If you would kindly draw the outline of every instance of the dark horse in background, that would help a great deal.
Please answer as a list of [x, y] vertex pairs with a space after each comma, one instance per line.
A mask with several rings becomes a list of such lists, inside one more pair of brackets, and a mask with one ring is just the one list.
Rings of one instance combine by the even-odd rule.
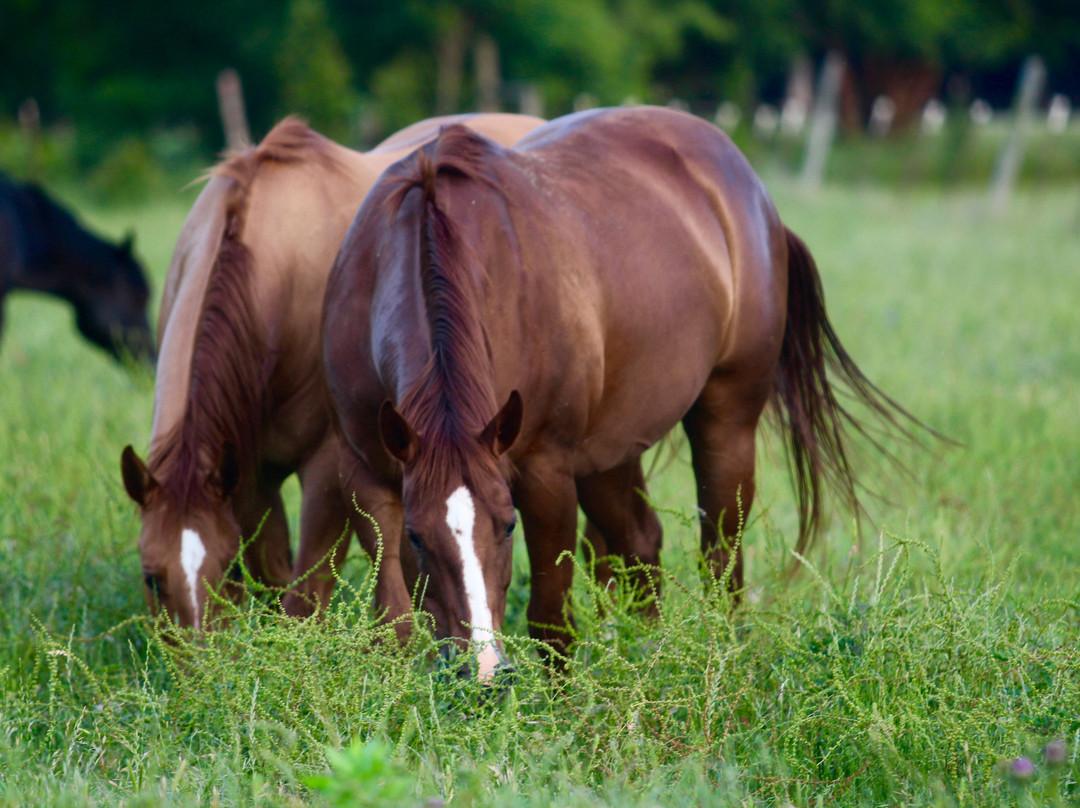
[[387, 536], [404, 530], [416, 549], [425, 609], [433, 616], [436, 635], [473, 648], [479, 677], [489, 679], [504, 662], [499, 640], [511, 570], [515, 510], [520, 511], [531, 569], [530, 632], [561, 653], [569, 641], [566, 600], [571, 584], [579, 505], [611, 553], [652, 568], [660, 563], [661, 525], [646, 498], [640, 455], [681, 422], [689, 439], [701, 521], [701, 549], [711, 574], [737, 594], [744, 584], [739, 535], [754, 498], [755, 436], [764, 407], [774, 406], [792, 453], [802, 552], [818, 529], [822, 486], [829, 481], [847, 503], [857, 507], [845, 433], [861, 427], [837, 397], [837, 384], [894, 428], [901, 410], [863, 376], [839, 341], [827, 318], [818, 270], [804, 243], [783, 225], [767, 192], [743, 156], [719, 129], [688, 114], [648, 107], [590, 111], [554, 120], [506, 148], [461, 127], [449, 127], [431, 144], [387, 170], [368, 196], [340, 251], [327, 287], [323, 334], [327, 381], [347, 445], [404, 509], [381, 526]]
[[127, 356], [153, 363], [155, 355], [154, 340], [146, 315], [149, 290], [143, 270], [133, 256], [131, 237], [119, 245], [111, 244], [83, 229], [71, 214], [34, 185], [19, 183], [0, 173], [0, 330], [3, 324], [3, 301], [9, 291], [21, 289], [46, 293], [70, 302], [75, 308], [77, 328], [84, 337], [120, 361]]

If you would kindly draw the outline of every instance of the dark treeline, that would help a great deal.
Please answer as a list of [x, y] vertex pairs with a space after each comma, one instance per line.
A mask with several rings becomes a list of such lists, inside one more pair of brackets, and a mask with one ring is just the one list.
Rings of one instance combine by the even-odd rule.
[[685, 0], [494, 0], [382, 2], [378, 0], [187, 0], [183, 3], [0, 0], [0, 121], [13, 119], [27, 99], [35, 99], [43, 125], [69, 122], [104, 139], [160, 127], [189, 126], [204, 148], [216, 149], [222, 140], [213, 82], [222, 68], [233, 67], [241, 74], [251, 127], [258, 136], [285, 112], [300, 112], [334, 137], [358, 144], [428, 114], [493, 106], [561, 114], [578, 103], [619, 103], [629, 99], [659, 103], [680, 99], [695, 111], [711, 114], [722, 99], [747, 108], [761, 100], [778, 100], [798, 56], [814, 65], [827, 50], [840, 50], [851, 67], [845, 91], [845, 120], [850, 127], [865, 121], [874, 98], [885, 93], [896, 99], [899, 125], [932, 96], [945, 96], [950, 78], [966, 96], [984, 98], [997, 107], [1007, 105], [1024, 55], [1038, 52], [1047, 62], [1052, 89], [1076, 97], [1080, 94], [1080, 17], [1073, 0]]

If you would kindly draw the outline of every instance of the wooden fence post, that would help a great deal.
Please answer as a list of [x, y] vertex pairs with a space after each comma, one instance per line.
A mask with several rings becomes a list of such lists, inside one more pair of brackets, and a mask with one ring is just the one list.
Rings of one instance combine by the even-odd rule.
[[226, 145], [230, 151], [239, 151], [251, 145], [251, 139], [246, 114], [240, 78], [237, 72], [230, 67], [218, 73], [216, 85], [219, 107], [224, 129]]
[[1040, 57], [1032, 55], [1025, 60], [1020, 77], [1013, 112], [1013, 119], [1009, 137], [998, 159], [991, 186], [990, 211], [992, 215], [1000, 215], [1005, 211], [1022, 163], [1027, 136], [1034, 116], [1034, 110], [1045, 83], [1046, 73], [1045, 65]]
[[529, 82], [521, 85], [519, 89], [519, 112], [524, 115], [529, 115], [542, 118], [544, 114], [543, 98], [539, 88], [536, 84]]
[[844, 63], [843, 57], [837, 51], [830, 51], [827, 55], [821, 72], [816, 93], [813, 117], [808, 138], [801, 185], [808, 190], [814, 191], [821, 187], [829, 151], [834, 139], [837, 125], [840, 90], [843, 77]]
[[477, 108], [483, 112], [496, 112], [500, 110], [501, 82], [498, 45], [492, 36], [484, 32], [477, 34], [474, 45], [474, 64], [477, 95]]
[[459, 112], [466, 48], [471, 26], [468, 20], [459, 9], [450, 8], [444, 12], [446, 16], [440, 27], [442, 31], [437, 47], [436, 112], [439, 116]]

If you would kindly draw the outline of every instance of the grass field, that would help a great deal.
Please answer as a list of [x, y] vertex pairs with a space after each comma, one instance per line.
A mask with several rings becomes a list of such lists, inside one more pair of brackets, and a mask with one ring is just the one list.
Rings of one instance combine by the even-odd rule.
[[[145, 617], [137, 550], [138, 517], [119, 483], [118, 456], [125, 443], [147, 448], [153, 381], [124, 372], [78, 338], [63, 305], [25, 295], [9, 297], [0, 367], [0, 805], [17, 805], [725, 806], [946, 805], [1080, 805], [1080, 192], [1031, 190], [1015, 200], [1009, 218], [987, 219], [984, 199], [974, 195], [827, 189], [811, 201], [778, 179], [775, 190], [782, 216], [807, 240], [821, 267], [831, 316], [844, 342], [869, 376], [924, 421], [963, 444], [900, 452], [909, 474], [893, 474], [869, 458], [863, 480], [880, 494], [859, 534], [848, 514], [835, 513], [807, 571], [785, 584], [796, 519], [778, 440], [765, 438], [759, 468], [760, 489], [745, 537], [751, 595], [737, 611], [704, 594], [697, 572], [691, 477], [684, 458], [662, 466], [650, 485], [666, 525], [662, 614], [654, 624], [636, 618], [626, 592], [596, 592], [579, 573], [574, 593], [579, 639], [568, 674], [552, 677], [539, 664], [523, 623], [528, 571], [519, 537], [506, 631], [520, 680], [501, 702], [433, 675], [422, 636], [404, 652], [385, 642], [368, 609], [369, 562], [354, 550], [336, 603], [322, 624], [289, 622], [254, 598], [238, 610], [231, 627], [198, 646], [166, 644]], [[116, 237], [131, 225], [157, 289], [194, 190], [133, 208], [85, 209], [84, 220]]]

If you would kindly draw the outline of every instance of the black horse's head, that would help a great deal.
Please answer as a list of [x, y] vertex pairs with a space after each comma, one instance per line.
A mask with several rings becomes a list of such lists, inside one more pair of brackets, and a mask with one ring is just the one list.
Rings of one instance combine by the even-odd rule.
[[102, 241], [72, 259], [78, 265], [70, 277], [70, 298], [75, 306], [77, 328], [88, 340], [108, 351], [119, 360], [129, 356], [140, 361], [154, 362], [156, 358], [155, 341], [146, 313], [149, 290], [144, 272], [132, 253], [133, 240], [130, 235], [122, 244], [114, 245]]

